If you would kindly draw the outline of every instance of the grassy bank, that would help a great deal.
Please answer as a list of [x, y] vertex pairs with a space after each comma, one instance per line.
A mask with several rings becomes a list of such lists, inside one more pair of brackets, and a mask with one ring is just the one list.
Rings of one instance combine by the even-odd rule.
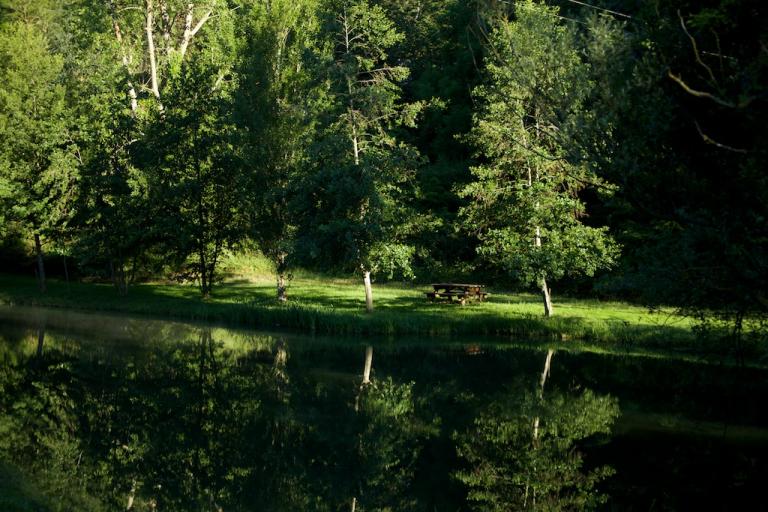
[[91, 283], [68, 283], [51, 279], [46, 295], [38, 293], [34, 279], [0, 274], [0, 303], [71, 308], [83, 310], [120, 312], [186, 320], [217, 322], [260, 328], [279, 328], [319, 334], [360, 335], [425, 335], [429, 336], [460, 335], [499, 336], [559, 340], [578, 339], [587, 341], [684, 345], [693, 340], [690, 322], [669, 313], [649, 313], [643, 308], [622, 303], [556, 298], [554, 318], [544, 318], [538, 296], [491, 289], [492, 294], [488, 302], [465, 305], [429, 303], [424, 296], [427, 286], [388, 284], [374, 286], [375, 310], [373, 314], [365, 314], [362, 282], [309, 275], [296, 276], [290, 283], [288, 304], [277, 304], [271, 275], [262, 269], [257, 273], [239, 272], [235, 261], [227, 281], [215, 289], [210, 299], [202, 300], [195, 286], [161, 283], [136, 285], [122, 298], [111, 285]]

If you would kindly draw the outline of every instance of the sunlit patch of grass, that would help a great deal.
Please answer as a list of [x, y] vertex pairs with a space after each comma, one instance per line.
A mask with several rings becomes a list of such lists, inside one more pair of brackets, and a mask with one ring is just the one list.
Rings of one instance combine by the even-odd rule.
[[131, 286], [127, 296], [119, 296], [114, 288], [107, 284], [50, 281], [48, 294], [40, 295], [32, 278], [0, 275], [0, 301], [10, 303], [124, 312], [183, 319], [232, 323], [261, 328], [287, 328], [318, 334], [375, 335], [500, 335], [524, 338], [632, 343], [641, 342], [676, 344], [694, 339], [691, 321], [667, 311], [652, 313], [641, 307], [623, 303], [555, 297], [555, 317], [545, 319], [539, 296], [528, 293], [518, 293], [490, 288], [489, 301], [462, 305], [427, 301], [424, 292], [430, 289], [429, 284], [397, 283], [374, 283], [375, 312], [371, 315], [365, 312], [362, 279], [323, 276], [309, 272], [293, 272], [288, 288], [289, 302], [283, 305], [276, 301], [275, 279], [271, 264], [263, 257], [241, 254], [228, 256], [222, 264], [225, 280], [213, 292], [209, 299], [203, 300], [194, 284], [148, 283]]

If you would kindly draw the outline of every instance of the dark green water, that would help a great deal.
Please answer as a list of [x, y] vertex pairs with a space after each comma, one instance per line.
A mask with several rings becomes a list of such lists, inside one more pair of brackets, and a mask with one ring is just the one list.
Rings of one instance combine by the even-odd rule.
[[[766, 510], [764, 491], [768, 483], [768, 370], [661, 358], [591, 353], [568, 346], [477, 341], [320, 339], [133, 318], [34, 309], [0, 308], [0, 510], [254, 511], [317, 511], [610, 510]], [[370, 382], [363, 384], [366, 356], [370, 356]]]

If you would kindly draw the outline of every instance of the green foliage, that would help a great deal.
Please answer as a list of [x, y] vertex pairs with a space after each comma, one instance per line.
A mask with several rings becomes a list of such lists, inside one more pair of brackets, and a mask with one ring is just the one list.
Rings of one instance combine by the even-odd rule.
[[457, 478], [469, 488], [468, 497], [477, 510], [593, 510], [607, 499], [595, 489], [596, 484], [614, 472], [606, 466], [587, 471], [583, 467], [583, 459], [578, 450], [578, 443], [597, 434], [607, 434], [619, 411], [616, 400], [608, 396], [599, 396], [587, 390], [575, 396], [558, 393], [542, 399], [530, 393], [520, 396], [511, 396], [491, 406], [475, 420], [473, 429], [457, 436], [459, 455], [468, 463], [469, 469], [457, 473]]
[[237, 118], [245, 146], [244, 157], [248, 170], [250, 235], [263, 253], [267, 255], [281, 275], [286, 271], [288, 258], [292, 256], [296, 226], [296, 216], [291, 204], [308, 163], [308, 149], [314, 136], [317, 117], [318, 101], [322, 94], [310, 73], [312, 61], [311, 56], [317, 41], [317, 6], [315, 0], [303, 0], [252, 4], [243, 18], [243, 37], [246, 41], [242, 61], [239, 66], [240, 80], [236, 98]]
[[402, 38], [381, 8], [362, 1], [332, 3], [324, 32], [326, 44], [322, 64], [328, 90], [321, 134], [315, 146], [311, 171], [302, 186], [302, 194], [297, 203], [302, 219], [303, 252], [324, 267], [378, 272], [378, 264], [389, 254], [395, 256], [384, 263], [385, 268], [399, 267], [408, 274], [410, 267], [406, 250], [378, 251], [407, 243], [410, 211], [409, 202], [413, 195], [413, 177], [418, 158], [415, 148], [398, 141], [394, 129], [399, 126], [413, 126], [422, 104], [401, 102], [399, 82], [408, 76], [408, 68], [390, 64], [387, 51]]
[[4, 86], [0, 92], [0, 167], [0, 195], [4, 200], [2, 207], [5, 219], [4, 230], [13, 224], [16, 230], [38, 233], [53, 233], [62, 228], [72, 215], [72, 202], [77, 193], [78, 166], [73, 149], [70, 117], [66, 107], [63, 77], [64, 59], [51, 51], [46, 33], [37, 24], [14, 21], [0, 27], [0, 73]]
[[212, 47], [191, 57], [165, 91], [163, 110], [156, 115], [147, 129], [146, 146], [141, 162], [149, 175], [150, 200], [153, 208], [153, 236], [162, 243], [166, 253], [174, 256], [177, 266], [191, 257], [195, 260], [191, 266], [192, 276], [199, 279], [202, 295], [208, 296], [216, 279], [216, 268], [223, 251], [232, 248], [242, 240], [246, 228], [245, 213], [247, 190], [241, 156], [236, 146], [237, 140], [233, 116], [232, 90], [235, 85], [227, 53], [233, 50], [232, 42], [220, 34], [220, 46]]
[[612, 266], [618, 255], [618, 249], [606, 229], [584, 225], [585, 205], [579, 194], [588, 185], [599, 185], [599, 179], [573, 154], [575, 150], [568, 142], [569, 134], [576, 130], [586, 110], [585, 101], [590, 92], [589, 67], [580, 59], [571, 31], [559, 22], [556, 10], [534, 2], [521, 2], [516, 5], [514, 21], [500, 21], [490, 36], [487, 70], [489, 82], [475, 91], [483, 107], [476, 115], [471, 139], [479, 150], [480, 164], [471, 170], [476, 181], [460, 190], [469, 203], [462, 210], [467, 229], [477, 234], [481, 241], [478, 254], [511, 273], [524, 284], [540, 283], [542, 279], [560, 279], [566, 276], [594, 275], [597, 270]]

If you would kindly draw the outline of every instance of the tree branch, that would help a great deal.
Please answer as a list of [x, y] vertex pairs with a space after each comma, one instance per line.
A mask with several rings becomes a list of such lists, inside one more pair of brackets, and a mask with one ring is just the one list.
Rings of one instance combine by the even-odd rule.
[[193, 12], [194, 4], [189, 2], [185, 19], [185, 26], [182, 40], [180, 44], [179, 50], [182, 60], [192, 39], [208, 20], [212, 16], [212, 11], [210, 10], [203, 15], [203, 16], [194, 27], [192, 26], [193, 20]]
[[146, 0], [146, 30], [148, 50], [150, 65], [151, 91], [158, 100], [160, 100], [160, 96], [157, 72], [157, 65], [155, 51], [153, 28], [153, 22], [154, 8], [152, 0]]
[[694, 123], [699, 134], [706, 143], [711, 144], [721, 149], [722, 149], [742, 154], [746, 154], [749, 152], [746, 150], [737, 148], [723, 144], [717, 142], [703, 132], [698, 122], [694, 120]]
[[711, 86], [716, 87], [718, 83], [711, 68], [706, 64], [702, 60], [695, 38], [690, 34], [686, 26], [684, 19], [681, 14], [680, 10], [678, 10], [677, 13], [680, 20], [681, 26], [684, 32], [691, 42], [694, 53], [697, 63], [701, 65], [705, 69], [709, 75], [711, 79]]
[[129, 59], [124, 46], [120, 27], [117, 18], [113, 0], [108, 0], [108, 6], [112, 20], [114, 33], [119, 46], [122, 58], [122, 63], [126, 73], [127, 78], [128, 92], [132, 112], [134, 113], [138, 110], [137, 98], [137, 94], [133, 84], [129, 64]]
[[748, 106], [754, 98], [750, 97], [737, 104], [724, 100], [708, 92], [696, 90], [692, 88], [684, 82], [682, 78], [672, 73], [672, 71], [668, 69], [668, 76], [682, 87], [688, 93], [696, 97], [709, 99], [722, 106], [729, 108], [739, 109]]

